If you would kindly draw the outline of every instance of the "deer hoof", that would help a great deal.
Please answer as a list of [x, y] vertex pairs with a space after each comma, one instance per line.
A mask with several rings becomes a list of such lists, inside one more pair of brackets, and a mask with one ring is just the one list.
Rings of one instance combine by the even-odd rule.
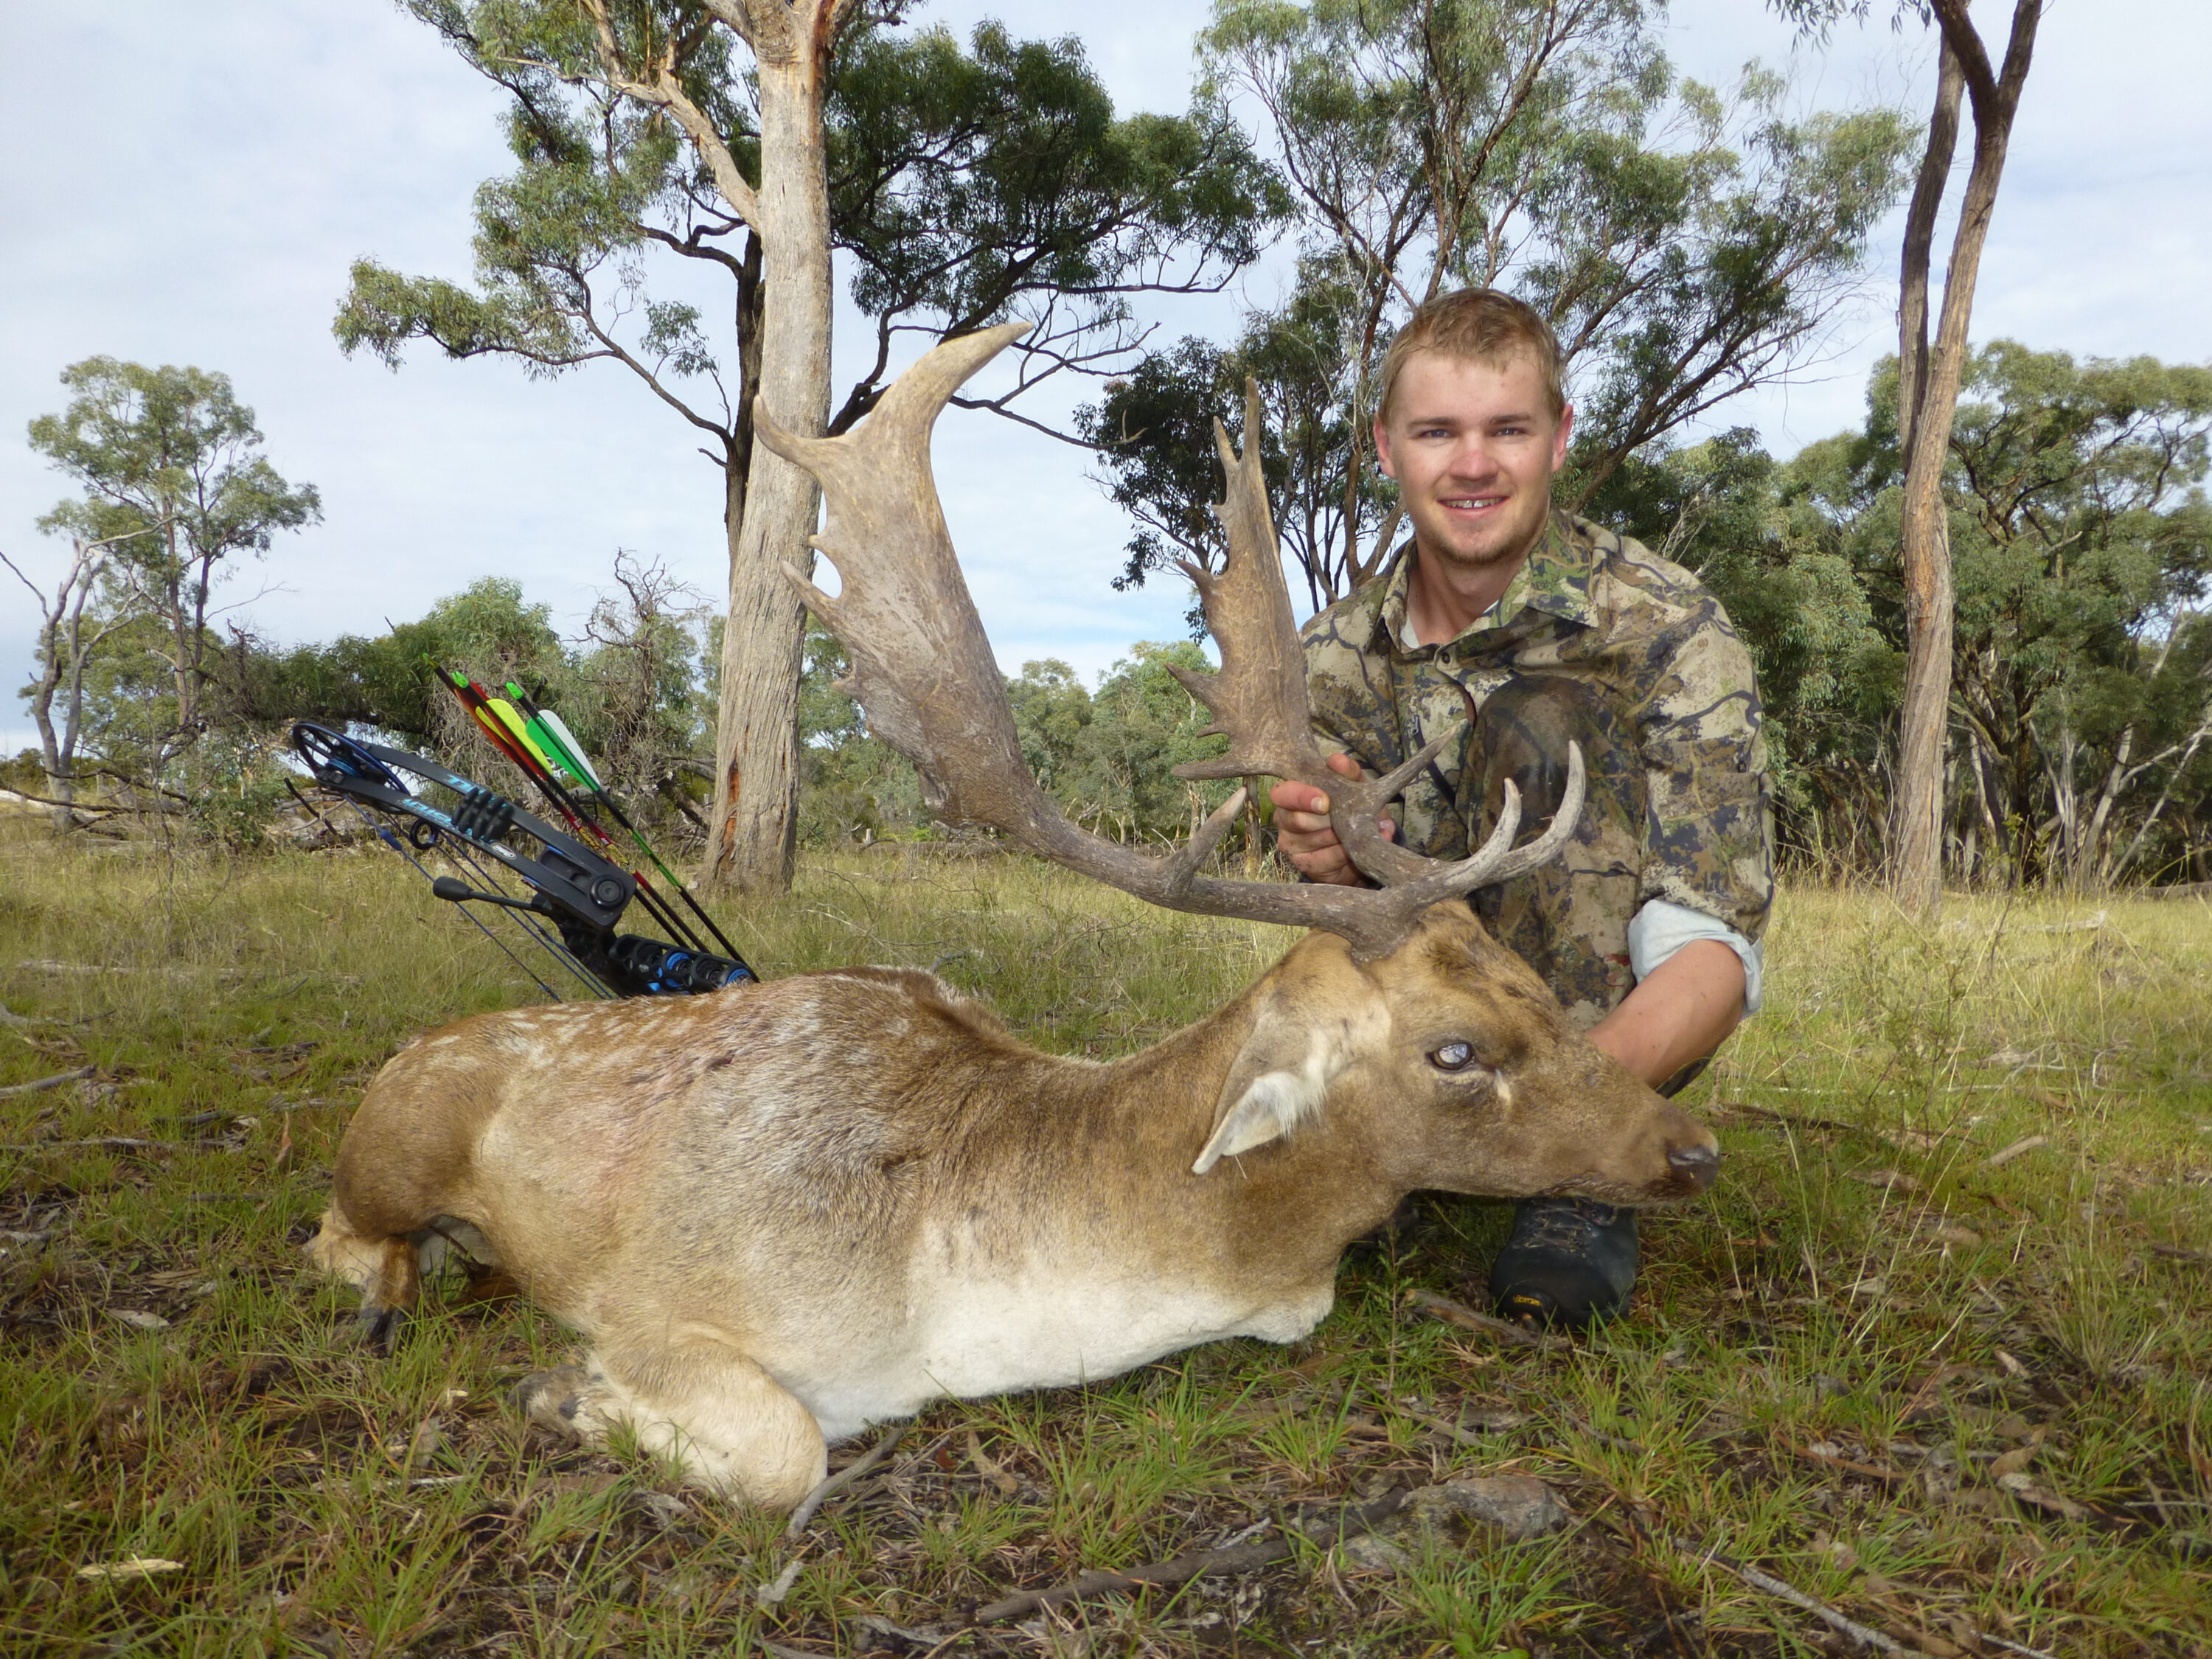
[[364, 1304], [358, 1311], [354, 1324], [354, 1338], [361, 1346], [380, 1358], [389, 1358], [393, 1352], [398, 1332], [405, 1318], [405, 1310], [394, 1305]]
[[516, 1387], [514, 1395], [516, 1406], [528, 1420], [562, 1436], [580, 1440], [586, 1436], [590, 1425], [585, 1402], [596, 1380], [586, 1368], [573, 1364], [526, 1376]]

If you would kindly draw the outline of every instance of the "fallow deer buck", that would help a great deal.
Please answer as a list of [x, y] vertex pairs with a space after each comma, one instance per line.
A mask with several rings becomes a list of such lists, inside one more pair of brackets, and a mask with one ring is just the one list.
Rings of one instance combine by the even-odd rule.
[[902, 378], [853, 434], [802, 440], [758, 415], [762, 441], [821, 479], [829, 510], [819, 546], [842, 574], [837, 598], [788, 573], [847, 648], [871, 726], [918, 765], [933, 809], [1167, 908], [1316, 928], [1235, 1001], [1145, 1052], [1109, 1064], [1047, 1054], [1019, 1043], [989, 1010], [923, 971], [873, 967], [817, 973], [693, 998], [565, 1005], [478, 1016], [416, 1040], [382, 1069], [347, 1132], [314, 1259], [363, 1291], [362, 1320], [380, 1334], [416, 1299], [419, 1273], [456, 1240], [592, 1341], [588, 1360], [531, 1378], [520, 1392], [532, 1417], [592, 1439], [623, 1423], [700, 1483], [763, 1505], [790, 1507], [823, 1477], [827, 1443], [944, 1395], [974, 1396], [1102, 1378], [1188, 1346], [1239, 1334], [1288, 1342], [1328, 1312], [1340, 1250], [1419, 1188], [1510, 1197], [1565, 1192], [1633, 1206], [1688, 1197], [1711, 1183], [1719, 1158], [1712, 1135], [1575, 1033], [1534, 971], [1486, 935], [1463, 896], [1554, 856], [1583, 799], [1579, 754], [1562, 812], [1540, 840], [1515, 849], [1516, 802], [1476, 855], [1438, 865], [1381, 838], [1375, 815], [1443, 739], [1393, 775], [1355, 786], [1328, 772], [1309, 726], [1301, 657], [1263, 490], [1255, 404], [1241, 459], [1221, 434], [1229, 556], [1220, 574], [1193, 570], [1224, 666], [1182, 677], [1231, 739], [1228, 753], [1181, 776], [1303, 778], [1328, 789], [1338, 833], [1374, 889], [1232, 882], [1201, 872], [1239, 807], [1234, 797], [1177, 854], [1157, 858], [1085, 833], [1060, 815], [1024, 766], [1006, 694], [944, 526], [927, 458], [933, 421], [951, 393], [1021, 331], [1013, 325], [942, 343]]

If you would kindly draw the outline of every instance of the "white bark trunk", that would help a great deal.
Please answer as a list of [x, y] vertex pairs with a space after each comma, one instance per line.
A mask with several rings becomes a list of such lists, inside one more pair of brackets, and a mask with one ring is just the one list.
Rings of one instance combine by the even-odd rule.
[[[716, 788], [709, 832], [708, 884], [750, 893], [780, 893], [789, 885], [795, 848], [797, 772], [796, 719], [803, 637], [803, 606], [778, 568], [782, 561], [811, 570], [819, 495], [811, 477], [756, 443], [744, 486], [743, 516], [731, 528], [729, 586], [716, 741]], [[798, 51], [787, 58], [765, 52], [760, 59], [761, 183], [757, 196], [765, 282], [759, 395], [780, 423], [806, 436], [819, 435], [827, 419], [831, 316], [830, 225], [821, 118], [823, 65], [801, 29]]]

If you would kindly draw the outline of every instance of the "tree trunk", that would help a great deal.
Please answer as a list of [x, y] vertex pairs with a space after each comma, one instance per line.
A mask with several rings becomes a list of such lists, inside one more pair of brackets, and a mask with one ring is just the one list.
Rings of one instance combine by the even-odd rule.
[[1962, 63], [1946, 39], [1941, 46], [1938, 87], [1924, 153], [1909, 210], [1902, 252], [1899, 312], [1899, 380], [1897, 416], [1900, 452], [1909, 453], [1924, 391], [1928, 351], [1929, 291], [1934, 228], [1954, 155], [1964, 76]]
[[[781, 893], [790, 883], [795, 846], [797, 783], [797, 702], [802, 661], [803, 607], [780, 567], [784, 562], [811, 571], [819, 495], [811, 477], [755, 443], [744, 479], [732, 478], [729, 583], [716, 741], [716, 787], [709, 831], [708, 885], [747, 893]], [[763, 244], [764, 302], [760, 353], [760, 395], [780, 423], [805, 436], [822, 433], [828, 413], [831, 307], [830, 232], [822, 115], [826, 46], [796, 28], [789, 53], [758, 41], [761, 125], [760, 238]]]
[[[1943, 734], [1948, 720], [1952, 665], [1954, 592], [1942, 483], [1968, 346], [1967, 333], [1981, 253], [1986, 240], [2021, 85], [2027, 70], [2042, 0], [2018, 0], [2002, 82], [1995, 77], [1961, 0], [1935, 0], [1948, 64], [1955, 57], [1972, 100], [1975, 130], [1973, 160], [1946, 276], [1939, 326], [1919, 378], [1905, 465], [1902, 556], [1907, 639], [1907, 663], [1890, 854], [1890, 884], [1899, 902], [1915, 914], [1931, 915], [1941, 901]], [[1914, 286], [1908, 270], [1902, 287], [1908, 295]]]

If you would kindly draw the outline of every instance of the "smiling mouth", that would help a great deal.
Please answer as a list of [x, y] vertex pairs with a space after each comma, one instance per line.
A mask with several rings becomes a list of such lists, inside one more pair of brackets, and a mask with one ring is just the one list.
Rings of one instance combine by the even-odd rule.
[[1462, 513], [1480, 513], [1489, 511], [1503, 506], [1509, 498], [1504, 495], [1482, 495], [1447, 498], [1441, 499], [1439, 504], [1449, 511]]

